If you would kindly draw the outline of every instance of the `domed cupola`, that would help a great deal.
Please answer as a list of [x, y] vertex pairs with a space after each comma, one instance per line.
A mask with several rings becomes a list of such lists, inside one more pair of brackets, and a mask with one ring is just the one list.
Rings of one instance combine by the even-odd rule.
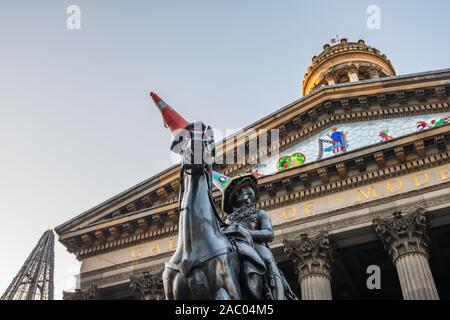
[[397, 75], [389, 59], [376, 48], [366, 45], [363, 39], [356, 42], [349, 42], [344, 38], [340, 40], [333, 39], [331, 44], [326, 44], [322, 53], [312, 58], [312, 63], [309, 67], [303, 81], [302, 91], [303, 95], [307, 95], [314, 90], [323, 86], [332, 85], [349, 82], [355, 82], [368, 79], [375, 79]]

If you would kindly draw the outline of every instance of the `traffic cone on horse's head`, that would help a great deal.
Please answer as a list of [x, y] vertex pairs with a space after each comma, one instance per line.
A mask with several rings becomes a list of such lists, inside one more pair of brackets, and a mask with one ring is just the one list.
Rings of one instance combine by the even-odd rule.
[[151, 91], [150, 95], [156, 105], [159, 109], [162, 115], [164, 123], [171, 131], [174, 135], [178, 129], [182, 129], [190, 123], [186, 120], [174, 110], [163, 100], [155, 93]]
[[[175, 136], [175, 140], [172, 144], [172, 151], [177, 144], [182, 141], [181, 137], [176, 133], [181, 129], [186, 128], [189, 122], [186, 120], [174, 110], [163, 100], [155, 93], [151, 91], [150, 95], [156, 105], [159, 109], [162, 115], [164, 123], [171, 131], [174, 136]], [[212, 171], [213, 179], [214, 184], [221, 190], [222, 186], [229, 180], [229, 178], [214, 171]]]

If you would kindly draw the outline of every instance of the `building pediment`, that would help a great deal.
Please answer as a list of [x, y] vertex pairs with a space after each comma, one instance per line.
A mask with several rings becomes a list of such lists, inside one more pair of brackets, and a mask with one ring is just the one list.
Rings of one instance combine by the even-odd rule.
[[[247, 130], [258, 133], [260, 129], [278, 129], [280, 134], [278, 146], [282, 156], [289, 156], [302, 151], [306, 144], [310, 142], [310, 149], [319, 148], [320, 139], [328, 140], [323, 150], [328, 156], [317, 157], [317, 153], [312, 152], [301, 166], [277, 170], [278, 158], [274, 159], [270, 152], [264, 155], [273, 165], [270, 170], [259, 178], [261, 198], [258, 207], [268, 210], [281, 206], [290, 201], [285, 195], [299, 188], [298, 197], [308, 196], [331, 189], [326, 185], [344, 180], [358, 172], [364, 172], [372, 166], [383, 167], [393, 161], [404, 162], [414, 153], [414, 157], [424, 157], [428, 150], [446, 144], [448, 126], [417, 132], [417, 125], [421, 120], [431, 127], [431, 121], [444, 119], [450, 112], [448, 97], [450, 90], [450, 69], [434, 72], [351, 83], [322, 88], [249, 126], [234, 136], [232, 148], [227, 147], [228, 139], [217, 144], [217, 157], [224, 155], [224, 149], [234, 152], [243, 144], [246, 148], [250, 140], [258, 137], [246, 135]], [[175, 165], [72, 219], [56, 228], [61, 240], [71, 251], [81, 255], [97, 252], [94, 247], [110, 250], [118, 245], [122, 246], [167, 234], [177, 232], [179, 179], [179, 167]], [[349, 126], [354, 128], [365, 123], [377, 124], [380, 132], [373, 132], [371, 138], [381, 138], [380, 133], [393, 137], [381, 143], [357, 145], [362, 141], [352, 141], [352, 146], [343, 152], [342, 146], [336, 146], [330, 137], [333, 133], [333, 128], [341, 128], [349, 134]], [[217, 165], [215, 169], [229, 176], [254, 170], [256, 164], [262, 165], [263, 160], [249, 157], [242, 163], [231, 165]], [[384, 124], [401, 123], [401, 119], [408, 119], [408, 128], [399, 135], [393, 133], [396, 129], [384, 128]], [[215, 201], [220, 202], [220, 191], [214, 190]]]
[[[370, 146], [357, 150], [271, 175], [260, 177], [259, 181], [260, 197], [257, 204], [258, 208], [271, 211], [288, 206], [301, 200], [306, 203], [325, 196], [359, 186], [369, 185], [377, 182], [391, 179], [396, 176], [414, 173], [433, 165], [437, 165], [448, 162], [448, 155], [446, 149], [449, 126], [443, 126], [424, 131], [391, 141]], [[130, 246], [160, 238], [176, 235], [178, 226], [178, 206], [177, 197], [165, 204], [160, 206], [142, 210], [115, 218], [95, 220], [81, 228], [70, 231], [60, 235], [60, 241], [80, 257], [85, 257]], [[219, 204], [222, 194], [217, 190], [213, 192], [214, 201]]]

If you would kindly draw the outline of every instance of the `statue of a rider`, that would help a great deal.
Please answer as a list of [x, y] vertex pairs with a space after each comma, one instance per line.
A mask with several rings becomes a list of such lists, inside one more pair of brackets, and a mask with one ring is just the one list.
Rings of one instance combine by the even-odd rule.
[[[229, 178], [212, 170], [210, 162], [204, 159], [212, 160], [214, 153], [214, 141], [210, 128], [201, 123], [189, 123], [166, 103], [155, 92], [150, 95], [161, 112], [164, 122], [174, 135], [171, 150], [184, 156], [181, 168], [179, 235], [178, 245], [163, 274], [163, 282], [167, 299], [279, 299], [297, 299], [277, 265], [268, 244], [274, 237], [269, 213], [255, 208], [254, 204], [257, 193], [257, 179], [252, 175], [245, 175]], [[223, 192], [222, 209], [228, 216], [225, 222], [221, 221], [213, 202], [211, 188], [211, 181]], [[199, 164], [197, 157], [200, 153], [196, 150], [201, 150]]]
[[274, 235], [270, 218], [268, 212], [261, 210], [255, 208], [255, 199], [257, 195], [257, 180], [252, 174], [246, 174], [231, 178], [215, 173], [213, 180], [216, 178], [221, 182], [223, 194], [222, 201], [222, 211], [227, 214], [225, 225], [222, 230], [235, 244], [240, 254], [243, 267], [243, 277], [241, 285], [243, 284], [249, 288], [250, 298], [258, 299], [281, 300], [289, 299], [297, 300], [296, 295], [292, 291], [282, 272], [278, 267], [268, 243], [273, 241]]

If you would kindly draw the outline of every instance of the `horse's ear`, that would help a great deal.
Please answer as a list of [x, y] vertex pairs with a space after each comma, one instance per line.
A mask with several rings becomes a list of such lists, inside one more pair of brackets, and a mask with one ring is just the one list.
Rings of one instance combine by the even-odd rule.
[[179, 154], [182, 154], [183, 150], [183, 143], [187, 138], [190, 133], [191, 132], [186, 129], [184, 128], [185, 129], [181, 129], [174, 135], [172, 143], [170, 148], [172, 152]]
[[208, 125], [204, 131], [204, 134], [205, 140], [209, 140], [214, 139], [214, 132], [211, 126]]

